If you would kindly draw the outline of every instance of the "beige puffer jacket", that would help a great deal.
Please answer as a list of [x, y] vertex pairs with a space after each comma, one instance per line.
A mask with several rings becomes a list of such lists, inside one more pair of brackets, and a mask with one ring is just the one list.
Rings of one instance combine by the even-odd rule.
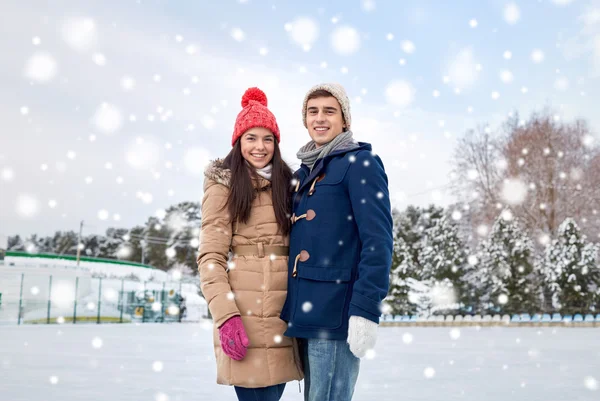
[[[257, 194], [252, 206], [251, 216], [248, 223], [230, 222], [226, 205], [229, 190], [230, 170], [224, 168], [221, 160], [216, 160], [209, 165], [205, 172], [204, 193], [202, 204], [202, 225], [198, 260], [202, 293], [206, 299], [214, 321], [213, 341], [217, 365], [217, 383], [252, 388], [269, 386], [303, 378], [296, 341], [282, 335], [288, 326], [279, 316], [285, 301], [287, 290], [287, 256], [259, 255], [259, 246], [288, 246], [288, 238], [279, 234], [272, 203], [270, 182], [262, 177], [254, 184]], [[240, 315], [250, 342], [246, 357], [241, 361], [232, 360], [221, 350], [218, 329], [229, 317]], [[228, 260], [230, 249], [240, 245], [253, 245], [257, 247], [256, 256], [235, 256]]]

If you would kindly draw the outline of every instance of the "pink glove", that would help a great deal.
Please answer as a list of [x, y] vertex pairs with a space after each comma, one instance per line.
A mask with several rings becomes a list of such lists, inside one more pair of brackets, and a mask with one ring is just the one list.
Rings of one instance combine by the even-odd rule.
[[234, 360], [240, 361], [245, 357], [249, 344], [249, 340], [246, 333], [240, 316], [235, 316], [228, 319], [219, 329], [219, 336], [222, 348], [225, 354]]

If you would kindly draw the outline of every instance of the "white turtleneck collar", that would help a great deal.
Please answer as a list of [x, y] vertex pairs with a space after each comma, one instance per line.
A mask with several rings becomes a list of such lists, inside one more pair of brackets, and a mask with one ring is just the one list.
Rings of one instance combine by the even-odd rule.
[[269, 181], [271, 181], [272, 175], [272, 167], [273, 169], [272, 162], [261, 169], [256, 169], [257, 174], [262, 177], [268, 180]]

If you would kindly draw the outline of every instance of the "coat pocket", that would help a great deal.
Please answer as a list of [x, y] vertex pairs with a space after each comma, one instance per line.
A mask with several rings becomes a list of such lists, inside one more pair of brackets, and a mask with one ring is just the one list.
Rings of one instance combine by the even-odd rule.
[[320, 329], [335, 329], [340, 327], [346, 317], [345, 312], [349, 289], [349, 284], [351, 277], [351, 270], [331, 267], [318, 267], [307, 265], [298, 266], [297, 275], [297, 302], [294, 311], [294, 324], [300, 327]]

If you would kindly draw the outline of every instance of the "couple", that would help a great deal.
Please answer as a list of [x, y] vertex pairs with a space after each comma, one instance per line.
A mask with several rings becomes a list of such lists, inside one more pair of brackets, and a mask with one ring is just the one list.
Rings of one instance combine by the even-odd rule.
[[265, 94], [258, 88], [248, 89], [242, 98], [242, 111], [237, 115], [232, 140], [233, 148], [225, 159], [212, 162], [205, 173], [201, 237], [198, 259], [202, 291], [214, 320], [214, 344], [217, 366], [217, 383], [234, 386], [238, 400], [276, 401], [281, 398], [287, 381], [305, 379], [305, 401], [351, 400], [359, 371], [360, 359], [375, 346], [381, 301], [387, 295], [392, 254], [392, 221], [387, 178], [382, 162], [371, 150], [371, 144], [356, 142], [353, 138], [349, 100], [343, 87], [336, 84], [321, 84], [310, 89], [304, 99], [302, 117], [311, 140], [296, 153], [302, 164], [294, 175], [282, 158], [279, 147], [280, 132], [274, 115], [269, 111]]

